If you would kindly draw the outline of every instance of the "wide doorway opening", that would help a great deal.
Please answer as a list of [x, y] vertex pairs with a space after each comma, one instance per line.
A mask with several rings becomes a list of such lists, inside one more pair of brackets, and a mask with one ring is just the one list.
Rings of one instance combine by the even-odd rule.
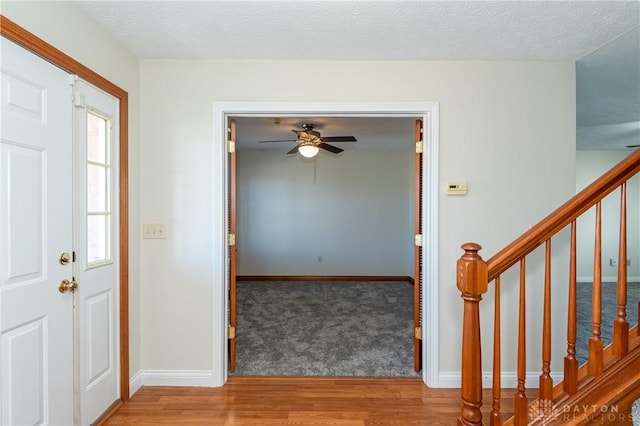
[[[216, 117], [226, 131], [221, 140], [225, 149], [219, 159], [224, 172], [223, 206], [225, 267], [224, 312], [221, 337], [227, 348], [221, 356], [224, 381], [237, 354], [228, 348], [234, 338], [241, 339], [242, 327], [237, 327], [238, 315], [248, 314], [235, 309], [240, 297], [249, 297], [254, 308], [262, 306], [260, 293], [277, 287], [295, 298], [315, 291], [312, 302], [338, 306], [347, 302], [339, 297], [322, 302], [320, 295], [333, 292], [332, 288], [355, 289], [355, 307], [367, 304], [362, 295], [370, 296], [380, 290], [382, 305], [368, 304], [374, 313], [384, 317], [384, 305], [402, 305], [409, 321], [414, 313], [410, 297], [403, 302], [402, 290], [399, 294], [377, 288], [391, 285], [394, 291], [404, 286], [412, 293], [414, 280], [415, 216], [419, 216], [423, 225], [422, 242], [417, 248], [423, 286], [416, 300], [421, 339], [417, 342], [422, 371], [414, 374], [428, 382], [437, 363], [437, 349], [430, 348], [432, 340], [437, 341], [437, 329], [432, 318], [438, 313], [429, 306], [436, 305], [437, 289], [433, 277], [437, 276], [437, 254], [429, 247], [437, 247], [436, 203], [432, 186], [437, 175], [437, 157], [426, 157], [418, 165], [422, 177], [420, 211], [415, 211], [414, 156], [416, 149], [415, 122], [419, 121], [425, 128], [420, 147], [422, 154], [437, 154], [437, 104], [401, 105], [378, 107], [379, 111], [371, 111], [373, 104], [348, 105], [354, 111], [344, 111], [345, 105], [333, 106], [325, 105], [311, 104], [293, 112], [281, 104], [270, 105], [276, 109], [255, 110], [268, 106], [244, 103], [229, 105], [216, 105]], [[309, 130], [308, 124], [331, 146], [310, 159], [293, 152], [300, 144], [300, 133]], [[352, 329], [342, 333], [344, 345], [349, 345], [348, 332], [376, 334], [375, 321], [372, 328]], [[331, 321], [325, 319], [313, 326], [316, 336], [329, 333]], [[324, 358], [308, 342], [298, 342], [302, 350], [312, 350], [316, 358]], [[296, 310], [276, 307], [285, 318]], [[407, 338], [409, 348], [414, 337], [410, 326]], [[402, 135], [392, 129], [396, 125], [406, 127]], [[229, 160], [230, 151], [237, 155], [234, 165]], [[280, 332], [289, 334], [288, 325], [282, 325]], [[263, 354], [255, 353], [248, 356], [263, 359]], [[335, 351], [325, 361], [331, 364]]]
[[415, 235], [420, 233], [418, 203], [421, 183], [419, 150], [422, 122], [419, 117], [286, 117], [232, 117], [229, 121], [235, 137], [235, 193], [229, 197], [237, 201], [231, 219], [237, 226], [229, 231], [235, 236], [236, 272], [236, 283], [230, 276], [230, 324], [235, 332], [230, 342], [230, 373], [240, 375], [305, 376], [418, 377], [421, 369], [420, 272], [416, 265], [419, 256]]

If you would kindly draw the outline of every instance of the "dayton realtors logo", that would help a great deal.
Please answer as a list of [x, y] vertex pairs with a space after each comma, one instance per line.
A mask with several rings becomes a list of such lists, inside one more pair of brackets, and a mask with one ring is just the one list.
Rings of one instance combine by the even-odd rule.
[[535, 420], [540, 421], [544, 424], [553, 421], [561, 421], [565, 422], [572, 421], [591, 422], [608, 423], [612, 422], [617, 424], [626, 423], [631, 424], [632, 418], [630, 413], [621, 413], [617, 405], [577, 405], [573, 406], [569, 405], [561, 405], [554, 407], [551, 401], [543, 400], [539, 400], [530, 404], [528, 415], [530, 422]]

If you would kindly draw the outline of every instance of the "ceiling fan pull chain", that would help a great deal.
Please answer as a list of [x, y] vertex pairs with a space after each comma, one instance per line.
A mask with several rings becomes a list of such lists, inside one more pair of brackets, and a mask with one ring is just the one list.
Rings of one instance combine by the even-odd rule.
[[317, 180], [317, 161], [318, 157], [317, 156], [313, 159], [314, 171], [314, 180], [313, 182], [315, 187]]

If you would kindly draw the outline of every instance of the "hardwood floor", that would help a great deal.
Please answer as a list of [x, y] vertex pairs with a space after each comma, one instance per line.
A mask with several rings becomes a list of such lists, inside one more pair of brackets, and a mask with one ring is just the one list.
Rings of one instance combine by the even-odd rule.
[[[107, 421], [105, 425], [262, 425], [330, 425], [345, 426], [386, 425], [452, 425], [456, 423], [460, 410], [460, 389], [434, 389], [426, 387], [420, 379], [410, 378], [320, 378], [298, 377], [246, 377], [232, 376], [222, 388], [168, 387], [143, 387]], [[487, 392], [483, 412], [489, 414], [491, 397]], [[512, 412], [512, 405], [510, 397], [503, 405], [503, 411]], [[513, 392], [503, 391], [503, 397], [512, 396]]]

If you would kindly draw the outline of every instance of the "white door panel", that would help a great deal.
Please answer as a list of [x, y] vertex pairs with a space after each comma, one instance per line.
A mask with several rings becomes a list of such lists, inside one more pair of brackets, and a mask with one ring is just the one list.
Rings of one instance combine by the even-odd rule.
[[1, 350], [0, 391], [1, 396], [0, 421], [1, 425], [44, 424], [68, 425], [73, 423], [73, 294], [58, 292], [58, 285], [64, 279], [72, 280], [72, 264], [62, 265], [58, 260], [61, 252], [72, 252], [72, 203], [70, 186], [72, 175], [72, 121], [71, 90], [68, 74], [2, 37], [1, 50], [0, 193], [0, 317]]
[[74, 111], [77, 131], [77, 219], [76, 244], [78, 251], [76, 266], [78, 283], [76, 320], [79, 339], [78, 387], [80, 402], [80, 418], [82, 424], [90, 424], [119, 398], [119, 371], [118, 332], [119, 328], [118, 283], [118, 204], [117, 189], [118, 103], [116, 99], [83, 82], [78, 82], [76, 86], [76, 98], [81, 99]]

